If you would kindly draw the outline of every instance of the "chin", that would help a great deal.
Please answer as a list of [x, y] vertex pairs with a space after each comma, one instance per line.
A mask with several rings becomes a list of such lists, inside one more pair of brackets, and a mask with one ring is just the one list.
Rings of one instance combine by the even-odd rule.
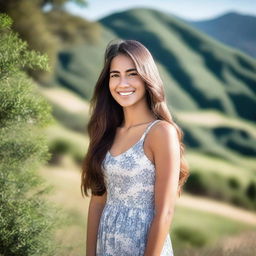
[[139, 104], [139, 101], [134, 101], [136, 102], [126, 103], [119, 103], [119, 105], [121, 105], [123, 107], [131, 107], [135, 106]]

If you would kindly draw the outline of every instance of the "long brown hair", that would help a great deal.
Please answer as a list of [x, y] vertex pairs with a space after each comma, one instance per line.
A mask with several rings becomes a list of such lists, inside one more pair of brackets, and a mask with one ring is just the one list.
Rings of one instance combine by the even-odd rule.
[[149, 108], [157, 119], [164, 120], [170, 123], [176, 128], [180, 143], [180, 158], [181, 156], [179, 183], [178, 191], [180, 196], [183, 186], [189, 175], [189, 171], [188, 164], [184, 156], [185, 147], [182, 141], [184, 134], [177, 124], [173, 121], [172, 117], [167, 107], [162, 80], [161, 79], [158, 70], [151, 54], [147, 48], [139, 42], [134, 40], [123, 40], [111, 41], [106, 48], [104, 60], [104, 65], [97, 82], [94, 91], [93, 96], [90, 102], [90, 108], [89, 113], [91, 117], [88, 123], [87, 128], [89, 139], [89, 145], [87, 153], [82, 164], [81, 185], [82, 196], [87, 195], [90, 188], [92, 195], [103, 195], [106, 190], [104, 175], [102, 168], [102, 162], [107, 152], [111, 147], [115, 136], [116, 128], [122, 124], [124, 117], [122, 107], [113, 98], [109, 90], [109, 77], [110, 65], [113, 58], [120, 54], [124, 54], [130, 57], [134, 62], [138, 73], [145, 82], [147, 104]]

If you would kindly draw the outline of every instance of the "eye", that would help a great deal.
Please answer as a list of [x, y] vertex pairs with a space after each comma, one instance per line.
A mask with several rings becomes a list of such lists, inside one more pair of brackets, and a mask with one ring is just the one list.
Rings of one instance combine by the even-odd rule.
[[118, 77], [118, 74], [113, 74], [111, 75], [109, 76], [111, 77]]
[[130, 73], [129, 76], [136, 76], [138, 74], [136, 73]]

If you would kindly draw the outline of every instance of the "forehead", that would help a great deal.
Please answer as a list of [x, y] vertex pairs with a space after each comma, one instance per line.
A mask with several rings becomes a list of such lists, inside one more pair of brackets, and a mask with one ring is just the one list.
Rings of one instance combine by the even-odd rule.
[[113, 58], [110, 65], [110, 71], [113, 70], [124, 71], [130, 68], [136, 68], [134, 63], [132, 59], [128, 56], [123, 54], [120, 54]]

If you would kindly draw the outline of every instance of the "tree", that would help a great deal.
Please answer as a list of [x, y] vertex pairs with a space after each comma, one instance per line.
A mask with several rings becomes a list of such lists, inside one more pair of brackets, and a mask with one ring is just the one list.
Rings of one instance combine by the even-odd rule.
[[0, 255], [6, 256], [47, 255], [54, 255], [54, 241], [53, 237], [55, 228], [60, 223], [57, 219], [57, 215], [58, 209], [49, 203], [44, 197], [50, 191], [51, 187], [45, 184], [44, 180], [35, 172], [37, 168], [48, 160], [49, 156], [46, 138], [42, 134], [42, 128], [53, 121], [51, 114], [51, 108], [46, 101], [36, 93], [35, 86], [32, 82], [22, 70], [26, 67], [32, 68], [47, 69], [47, 56], [39, 54], [33, 51], [28, 51], [26, 43], [19, 38], [17, 34], [10, 30], [11, 20], [6, 14], [0, 14], [0, 160]]
[[[20, 37], [24, 40], [28, 42], [29, 48], [40, 52], [41, 53], [46, 53], [49, 57], [49, 64], [51, 67], [51, 72], [47, 72], [29, 69], [28, 73], [42, 84], [48, 83], [57, 61], [57, 53], [63, 47], [63, 42], [54, 34], [52, 32], [57, 30], [62, 32], [62, 34], [70, 34], [70, 28], [72, 25], [72, 19], [64, 20], [63, 16], [68, 17], [67, 13], [65, 10], [65, 3], [69, 2], [73, 2], [81, 6], [86, 6], [87, 2], [86, 0], [7, 0], [0, 0], [0, 12], [8, 14], [13, 19], [13, 30], [19, 33]], [[90, 33], [94, 35], [94, 29], [95, 27], [94, 22], [89, 22], [84, 19], [84, 24], [80, 21], [77, 27], [76, 21], [74, 18], [73, 27], [71, 30], [81, 32], [80, 29], [91, 31], [84, 34], [90, 37]], [[46, 13], [44, 9], [46, 5], [51, 6], [51, 11]], [[57, 16], [62, 19], [56, 20], [55, 17], [55, 12], [62, 12]], [[54, 22], [50, 23], [48, 22], [49, 16]], [[76, 33], [74, 37], [80, 37], [79, 33]], [[48, 14], [53, 13], [53, 18]], [[65, 24], [63, 26], [63, 20]]]

